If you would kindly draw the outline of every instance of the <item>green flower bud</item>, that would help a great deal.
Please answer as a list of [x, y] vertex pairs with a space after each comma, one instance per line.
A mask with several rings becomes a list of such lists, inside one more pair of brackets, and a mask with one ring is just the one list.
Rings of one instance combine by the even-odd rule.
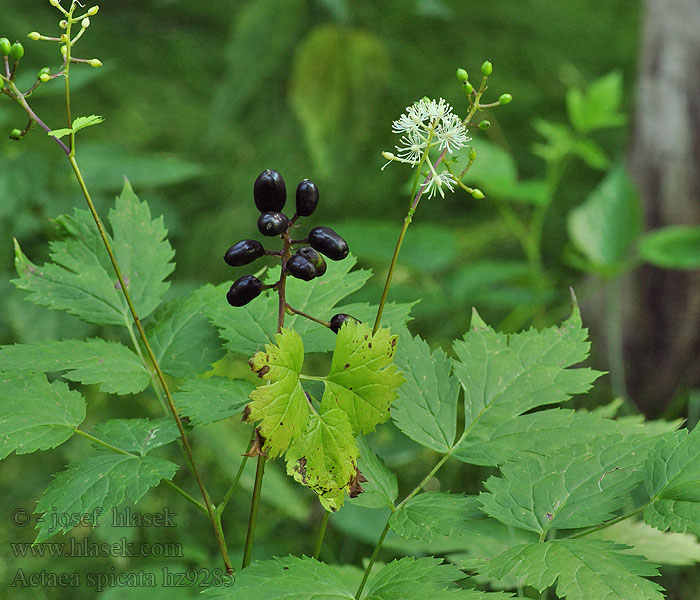
[[468, 155], [469, 161], [475, 161], [477, 157], [477, 151], [472, 147], [469, 151]]
[[23, 57], [24, 53], [24, 48], [20, 42], [16, 41], [16, 42], [12, 44], [10, 51], [10, 57], [15, 61], [19, 61]]
[[464, 90], [467, 95], [470, 95], [473, 91], [473, 85], [469, 82], [465, 82], [464, 85]]
[[35, 41], [37, 41], [41, 39], [41, 34], [38, 32], [34, 31], [30, 33], [29, 32], [28, 37], [31, 39]]
[[486, 120], [482, 120], [478, 125], [479, 129], [484, 130], [489, 128], [491, 124], [490, 121]]
[[82, 28], [86, 28], [90, 26], [90, 20], [88, 17], [84, 17], [81, 22], [81, 26]]
[[22, 136], [22, 131], [16, 128], [14, 129], [12, 129], [12, 130], [9, 137], [14, 140], [20, 140]]
[[468, 82], [468, 72], [464, 69], [459, 67], [456, 71], [456, 75], [458, 80], [464, 83]]
[[42, 79], [42, 75], [50, 75], [50, 69], [49, 67], [45, 67], [41, 69], [40, 70], [37, 74], [37, 79]]
[[87, 11], [88, 16], [94, 16], [99, 10], [99, 5], [98, 7], [97, 5], [92, 7]]
[[0, 55], [5, 56], [9, 55], [11, 48], [11, 44], [8, 38], [3, 37], [1, 38], [0, 39]]
[[505, 93], [499, 97], [498, 101], [500, 105], [504, 105], [508, 104], [512, 101], [512, 97], [511, 94]]
[[483, 193], [480, 189], [476, 188], [474, 188], [471, 193], [472, 197], [478, 200], [480, 200], [484, 198], [485, 197]]
[[484, 76], [490, 76], [493, 70], [493, 67], [491, 62], [487, 60], [481, 66], [481, 71]]

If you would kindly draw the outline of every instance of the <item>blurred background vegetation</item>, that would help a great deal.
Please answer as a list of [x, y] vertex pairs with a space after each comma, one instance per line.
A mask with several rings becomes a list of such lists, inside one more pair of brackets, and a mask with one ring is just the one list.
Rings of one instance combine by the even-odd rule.
[[[231, 244], [256, 232], [251, 185], [259, 172], [270, 167], [282, 172], [291, 191], [302, 178], [314, 179], [322, 192], [316, 221], [339, 227], [362, 265], [377, 275], [355, 299], [376, 301], [407, 203], [408, 168], [394, 164], [381, 171], [381, 151], [394, 149], [391, 121], [421, 96], [444, 97], [462, 114], [466, 103], [454, 69], [464, 66], [474, 79], [485, 58], [495, 65], [486, 101], [510, 92], [514, 102], [484, 115], [493, 123], [487, 131], [472, 130], [480, 157], [466, 182], [483, 188], [487, 198], [478, 201], [461, 192], [422, 202], [407, 238], [389, 299], [419, 302], [414, 309], [413, 331], [446, 348], [467, 329], [472, 305], [495, 327], [509, 331], [559, 322], [569, 311], [569, 285], [575, 289], [592, 332], [594, 364], [613, 373], [587, 400], [592, 407], [621, 395], [654, 416], [697, 418], [699, 374], [678, 376], [653, 398], [634, 385], [624, 328], [633, 298], [619, 276], [642, 263], [635, 249], [644, 225], [643, 204], [620, 170], [629, 145], [642, 43], [643, 4], [635, 0], [548, 2], [542, 0], [490, 3], [449, 0], [389, 0], [382, 2], [350, 2], [346, 0], [259, 0], [197, 3], [178, 0], [106, 0], [78, 48], [80, 56], [101, 58], [104, 68], [74, 68], [74, 115], [103, 114], [104, 124], [81, 132], [77, 154], [99, 210], [105, 214], [127, 175], [140, 198], [148, 200], [154, 214], [164, 214], [178, 266], [172, 280], [174, 289], [234, 279], [221, 258]], [[84, 203], [62, 153], [37, 129], [20, 142], [0, 141], [0, 343], [110, 334], [24, 302], [12, 285], [14, 235], [34, 262], [45, 261], [53, 231], [52, 218]], [[278, 470], [269, 469], [256, 556], [311, 552], [319, 508]], [[24, 41], [21, 83], [28, 88], [41, 66], [58, 67], [56, 46], [24, 39], [32, 29], [52, 36], [57, 14], [44, 0], [3, 0], [0, 35]], [[8, 507], [31, 507], [49, 477], [82, 451], [79, 440], [55, 452], [6, 459], [0, 475]], [[153, 536], [161, 543], [169, 536], [186, 545], [186, 567], [203, 563], [212, 555], [206, 522], [189, 528], [190, 509], [160, 489], [138, 505], [141, 512], [155, 512], [165, 502], [182, 515], [177, 532], [100, 529], [93, 536]], [[249, 432], [229, 423], [211, 427], [194, 439], [210, 480], [222, 479], [213, 496], [223, 494]], [[333, 562], [356, 562], [378, 531], [350, 507], [335, 520], [324, 559]], [[376, 442], [390, 467], [407, 470], [406, 487], [433, 459], [386, 427]], [[64, 127], [62, 86], [55, 82], [41, 87], [33, 99], [33, 108], [51, 127]], [[143, 416], [142, 407], [111, 400], [90, 389], [93, 411], [103, 417]], [[700, 585], [697, 576], [669, 568], [662, 583], [687, 600]], [[240, 497], [225, 524], [231, 544], [245, 535], [248, 497]], [[541, 233], [530, 256], [508, 222], [513, 216], [528, 226], [540, 219]], [[25, 115], [4, 96], [0, 104], [0, 132], [25, 127]], [[45, 560], [54, 571], [105, 570], [106, 559]], [[32, 539], [31, 531], [2, 527], [2, 543]], [[440, 480], [445, 488], [470, 476], [457, 466]], [[119, 571], [143, 568], [143, 562], [109, 558]], [[0, 576], [7, 581], [22, 562], [9, 558]], [[648, 261], [659, 265], [659, 250], [647, 247]], [[35, 572], [44, 567], [40, 559], [24, 560]], [[65, 597], [43, 589], [36, 598]], [[442, 552], [440, 548], [414, 548], [416, 552]], [[680, 258], [672, 256], [666, 266], [678, 267]], [[692, 235], [686, 257], [698, 246]], [[600, 203], [615, 209], [600, 216]], [[187, 598], [197, 590], [173, 590]], [[604, 229], [612, 221], [622, 228]]]

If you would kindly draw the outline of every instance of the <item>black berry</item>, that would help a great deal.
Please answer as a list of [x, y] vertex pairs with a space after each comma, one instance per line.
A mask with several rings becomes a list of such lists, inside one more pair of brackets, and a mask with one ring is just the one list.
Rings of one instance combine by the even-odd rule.
[[312, 263], [316, 269], [316, 276], [319, 277], [323, 275], [326, 271], [327, 267], [326, 263], [322, 256], [315, 250], [307, 245], [297, 250], [296, 254], [303, 257]]
[[330, 328], [333, 332], [337, 334], [344, 323], [352, 321], [359, 322], [359, 320], [355, 318], [350, 315], [344, 313], [340, 313], [333, 316], [330, 321]]
[[314, 228], [309, 232], [308, 239], [310, 245], [316, 250], [320, 252], [329, 258], [336, 261], [344, 259], [349, 253], [347, 242], [332, 229], [324, 226], [319, 226]]
[[238, 242], [227, 250], [224, 257], [225, 262], [229, 265], [234, 267], [248, 264], [264, 255], [264, 248], [260, 242], [252, 239], [245, 239]]
[[296, 214], [303, 217], [310, 216], [315, 210], [319, 200], [319, 192], [315, 183], [308, 179], [303, 179], [298, 185], [296, 191]]
[[280, 235], [286, 231], [289, 225], [289, 220], [286, 215], [280, 212], [263, 212], [258, 219], [258, 228], [261, 233], [266, 236], [276, 236]]
[[285, 183], [280, 173], [274, 170], [267, 169], [259, 175], [254, 184], [254, 198], [255, 204], [260, 212], [277, 212], [281, 211], [286, 201], [286, 188]]
[[309, 281], [316, 277], [317, 274], [316, 269], [313, 263], [304, 257], [297, 254], [290, 257], [286, 264], [286, 270], [293, 276], [302, 280]]
[[233, 283], [227, 294], [227, 301], [233, 306], [239, 307], [245, 305], [258, 296], [262, 290], [262, 283], [256, 276], [248, 275], [240, 278]]

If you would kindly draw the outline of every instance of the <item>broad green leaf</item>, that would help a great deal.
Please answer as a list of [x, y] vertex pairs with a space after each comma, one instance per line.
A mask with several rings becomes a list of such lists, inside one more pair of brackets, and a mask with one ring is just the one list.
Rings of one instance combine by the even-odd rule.
[[135, 503], [152, 487], [156, 486], [163, 479], [171, 479], [177, 469], [177, 465], [169, 461], [153, 457], [142, 457], [112, 453], [100, 453], [80, 460], [56, 476], [45, 491], [37, 505], [35, 513], [50, 513], [38, 520], [38, 533], [35, 542], [40, 542], [57, 532], [68, 531], [74, 525], [62, 523], [53, 524], [50, 514], [93, 514], [97, 511], [105, 512], [127, 500]]
[[76, 132], [83, 128], [95, 125], [100, 123], [104, 121], [103, 117], [96, 115], [91, 115], [89, 116], [83, 116], [75, 118], [72, 123], [72, 128], [74, 132]]
[[690, 434], [686, 429], [671, 433], [660, 440], [648, 457], [644, 472], [644, 483], [652, 503], [645, 509], [644, 516], [646, 523], [662, 531], [670, 530], [679, 533], [690, 531], [696, 535], [700, 535], [700, 428], [696, 427]]
[[353, 504], [364, 507], [373, 508], [392, 506], [398, 495], [398, 484], [396, 475], [388, 469], [384, 463], [371, 449], [363, 437], [358, 437], [357, 444], [359, 452], [358, 467], [366, 481], [362, 484], [363, 492], [353, 499]]
[[72, 133], [73, 129], [71, 128], [62, 128], [58, 129], [52, 130], [46, 134], [50, 136], [51, 136], [57, 139], [64, 137], [69, 134]]
[[516, 546], [480, 565], [473, 564], [479, 571], [497, 579], [503, 579], [510, 575], [520, 578], [524, 583], [541, 591], [556, 584], [556, 594], [564, 600], [663, 600], [662, 587], [644, 578], [658, 575], [656, 568], [642, 557], [625, 553], [626, 547], [602, 540], [564, 539]]
[[275, 336], [277, 344], [265, 344], [265, 351], [257, 352], [250, 361], [252, 369], [258, 373], [261, 378], [269, 380], [270, 384], [258, 387], [250, 393], [251, 400], [244, 413], [244, 418], [249, 422], [261, 421], [258, 428], [265, 441], [263, 448], [269, 457], [279, 456], [287, 450], [291, 444], [305, 433], [309, 414], [308, 401], [300, 382], [299, 378], [304, 358], [304, 347], [299, 334], [289, 329], [285, 329]]
[[220, 377], [213, 377], [204, 379], [192, 379], [185, 381], [173, 395], [173, 400], [181, 415], [190, 418], [193, 425], [202, 425], [219, 421], [240, 413], [249, 401], [249, 396], [254, 388], [252, 384], [244, 380], [236, 380]]
[[407, 329], [401, 333], [396, 359], [396, 364], [402, 371], [406, 380], [399, 389], [399, 396], [392, 409], [392, 417], [396, 425], [402, 432], [415, 441], [438, 452], [446, 453], [455, 442], [457, 405], [459, 393], [459, 380], [451, 375], [452, 363], [442, 350], [438, 349], [431, 354], [428, 344], [418, 336], [412, 337]]
[[672, 226], [655, 230], [643, 236], [640, 243], [639, 252], [642, 258], [647, 262], [664, 268], [677, 269], [695, 269], [700, 267], [700, 226]]
[[[51, 243], [51, 262], [39, 267], [30, 262], [15, 241], [15, 265], [19, 278], [13, 281], [16, 286], [29, 292], [28, 300], [55, 310], [65, 310], [88, 322], [107, 325], [124, 325], [132, 320], [112, 266], [89, 211], [75, 209], [72, 216], [64, 215], [56, 219], [61, 240]], [[175, 267], [170, 261], [173, 255], [171, 245], [164, 238], [166, 233], [161, 217], [152, 221], [149, 206], [144, 202], [140, 202], [127, 181], [114, 209], [110, 210], [108, 219], [113, 227], [112, 246], [138, 315], [142, 319], [148, 316], [159, 303], [169, 284], [162, 282]]]
[[618, 435], [593, 439], [589, 443], [566, 446], [549, 455], [522, 454], [514, 461], [505, 463], [501, 468], [502, 477], [490, 477], [484, 484], [490, 493], [483, 493], [479, 496], [484, 512], [506, 524], [543, 534], [552, 529], [571, 529], [595, 525], [613, 516], [616, 510], [623, 506], [629, 493], [642, 479], [642, 464], [656, 439], [639, 436], [623, 439]]
[[330, 408], [340, 407], [348, 414], [354, 434], [365, 434], [374, 430], [376, 425], [387, 421], [390, 416], [390, 406], [396, 397], [398, 388], [404, 380], [393, 360], [398, 336], [392, 336], [388, 329], [380, 328], [373, 336], [370, 325], [363, 323], [349, 322], [342, 326], [338, 334], [329, 374], [322, 378], [325, 384], [325, 389], [322, 399], [322, 406]]
[[[145, 456], [148, 452], [171, 442], [179, 437], [179, 432], [173, 419], [169, 417], [163, 417], [151, 421], [145, 418], [123, 419], [112, 419], [95, 425], [94, 434], [97, 438], [119, 448], [124, 451]], [[97, 444], [96, 449], [102, 449]]]
[[534, 153], [550, 163], [559, 161], [569, 154], [576, 142], [574, 134], [567, 126], [549, 121], [537, 117], [533, 122], [533, 126], [536, 131], [547, 140], [547, 144], [537, 143], [533, 145], [533, 153]]
[[264, 561], [257, 561], [248, 567], [236, 573], [234, 585], [230, 588], [212, 587], [203, 592], [205, 596], [224, 599], [237, 600], [244, 598], [248, 600], [270, 600], [274, 599], [295, 600], [354, 600], [354, 591], [349, 590], [333, 568], [312, 558], [288, 556]]
[[696, 536], [688, 533], [681, 533], [663, 532], [651, 527], [643, 522], [627, 519], [602, 529], [588, 534], [585, 539], [607, 539], [617, 544], [621, 544], [631, 547], [625, 552], [643, 555], [648, 561], [665, 565], [689, 566], [700, 562], [700, 544]]
[[110, 342], [96, 338], [83, 341], [79, 340], [54, 340], [17, 345], [0, 347], [0, 363], [5, 370], [27, 370], [47, 373], [68, 371], [63, 375], [66, 379], [86, 384], [100, 384], [100, 390], [106, 393], [123, 394], [135, 394], [146, 388], [150, 380], [149, 374], [141, 360], [132, 350], [117, 342]]
[[479, 499], [475, 497], [443, 492], [427, 492], [415, 496], [400, 509], [392, 514], [389, 521], [392, 530], [403, 537], [412, 538], [427, 541], [431, 541], [435, 535], [468, 535], [471, 529], [470, 521], [484, 519], [485, 515], [481, 512]]
[[619, 111], [623, 90], [622, 74], [618, 71], [614, 71], [596, 80], [583, 92], [577, 89], [569, 89], [567, 93], [567, 107], [570, 121], [577, 131], [584, 134], [597, 129], [620, 126], [626, 122], [626, 116]]
[[589, 167], [600, 170], [606, 170], [610, 165], [610, 160], [605, 153], [601, 146], [592, 140], [588, 139], [579, 139], [572, 145], [571, 152], [583, 160]]
[[204, 291], [197, 291], [187, 298], [177, 298], [169, 302], [156, 312], [152, 323], [147, 330], [148, 339], [163, 371], [177, 377], [193, 377], [210, 369], [212, 364], [223, 356], [224, 352], [220, 344], [216, 329], [207, 320], [207, 299]]
[[334, 408], [310, 416], [305, 431], [291, 446], [286, 453], [287, 473], [300, 483], [315, 492], [325, 509], [334, 512], [343, 504], [345, 491], [352, 493], [350, 487], [357, 477], [356, 461], [358, 456], [358, 450], [347, 414], [340, 409]]
[[638, 194], [622, 166], [618, 166], [609, 173], [582, 205], [574, 209], [569, 215], [567, 223], [569, 234], [574, 244], [592, 263], [602, 266], [611, 266], [621, 261], [640, 234], [641, 228], [641, 207]]
[[587, 330], [582, 328], [579, 309], [575, 306], [571, 317], [560, 327], [551, 327], [539, 332], [534, 329], [511, 335], [497, 333], [483, 322], [477, 313], [473, 313], [471, 328], [462, 339], [455, 342], [454, 347], [458, 360], [454, 362], [454, 370], [465, 392], [465, 431], [456, 445], [455, 457], [460, 458], [460, 450], [464, 446], [466, 456], [469, 444], [487, 439], [508, 420], [539, 406], [561, 403], [574, 394], [586, 392], [600, 373], [587, 368], [568, 368], [584, 360], [588, 354]]
[[14, 451], [18, 454], [24, 454], [56, 447], [69, 439], [85, 418], [85, 401], [77, 391], [71, 391], [65, 383], [58, 381], [49, 383], [43, 374], [21, 373], [23, 374], [0, 372], [0, 459], [4, 458]]

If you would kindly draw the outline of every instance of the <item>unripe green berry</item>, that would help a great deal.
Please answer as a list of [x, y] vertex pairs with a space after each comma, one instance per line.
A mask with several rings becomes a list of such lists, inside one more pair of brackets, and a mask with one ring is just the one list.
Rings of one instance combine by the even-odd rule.
[[97, 5], [90, 8], [87, 13], [90, 16], [94, 16], [99, 10], [99, 5], [98, 7]]
[[66, 56], [67, 52], [67, 47], [66, 45], [62, 45], [60, 48], [60, 51], [63, 56]]
[[490, 121], [486, 120], [482, 120], [478, 125], [479, 129], [484, 130], [489, 128], [491, 124]]
[[42, 35], [38, 32], [35, 31], [28, 34], [28, 37], [33, 40], [36, 41], [40, 40], [41, 36]]
[[471, 162], [475, 161], [477, 157], [477, 151], [473, 147], [469, 150], [468, 157]]
[[0, 38], [0, 55], [5, 56], [9, 55], [11, 48], [11, 44], [8, 38], [4, 37]]
[[464, 90], [467, 95], [470, 95], [473, 91], [473, 85], [469, 82], [465, 82], [464, 86]]
[[12, 130], [10, 134], [10, 139], [17, 140], [21, 139], [22, 135], [22, 131], [16, 128]]
[[81, 23], [81, 27], [84, 28], [88, 28], [90, 25], [90, 19], [87, 17], [86, 17], [82, 19]]
[[492, 74], [493, 68], [492, 64], [491, 62], [487, 60], [481, 65], [481, 71], [484, 76], [488, 76]]
[[68, 24], [66, 20], [62, 20], [60, 21], [59, 22], [59, 27], [62, 29], [66, 29]]
[[10, 57], [15, 61], [19, 61], [23, 57], [24, 53], [24, 48], [20, 42], [16, 41], [16, 42], [12, 44], [10, 51]]
[[93, 67], [100, 67], [102, 66], [102, 62], [98, 59], [92, 58], [94, 59], [90, 59], [88, 64]]
[[468, 73], [465, 69], [461, 68], [458, 68], [456, 72], [457, 79], [465, 84], [468, 80]]
[[39, 76], [39, 80], [44, 83], [49, 81], [51, 78], [52, 77], [48, 74], [44, 73]]
[[37, 79], [41, 80], [43, 82], [47, 82], [50, 78], [50, 68], [48, 67], [43, 67], [37, 74]]
[[52, 6], [57, 7], [60, 5], [60, 0], [49, 0], [49, 2]]
[[471, 193], [472, 197], [478, 200], [480, 200], [484, 198], [485, 197], [483, 193], [480, 189], [476, 188], [474, 188]]
[[508, 104], [512, 101], [512, 97], [511, 94], [505, 93], [499, 97], [498, 101], [500, 105], [504, 105]]

